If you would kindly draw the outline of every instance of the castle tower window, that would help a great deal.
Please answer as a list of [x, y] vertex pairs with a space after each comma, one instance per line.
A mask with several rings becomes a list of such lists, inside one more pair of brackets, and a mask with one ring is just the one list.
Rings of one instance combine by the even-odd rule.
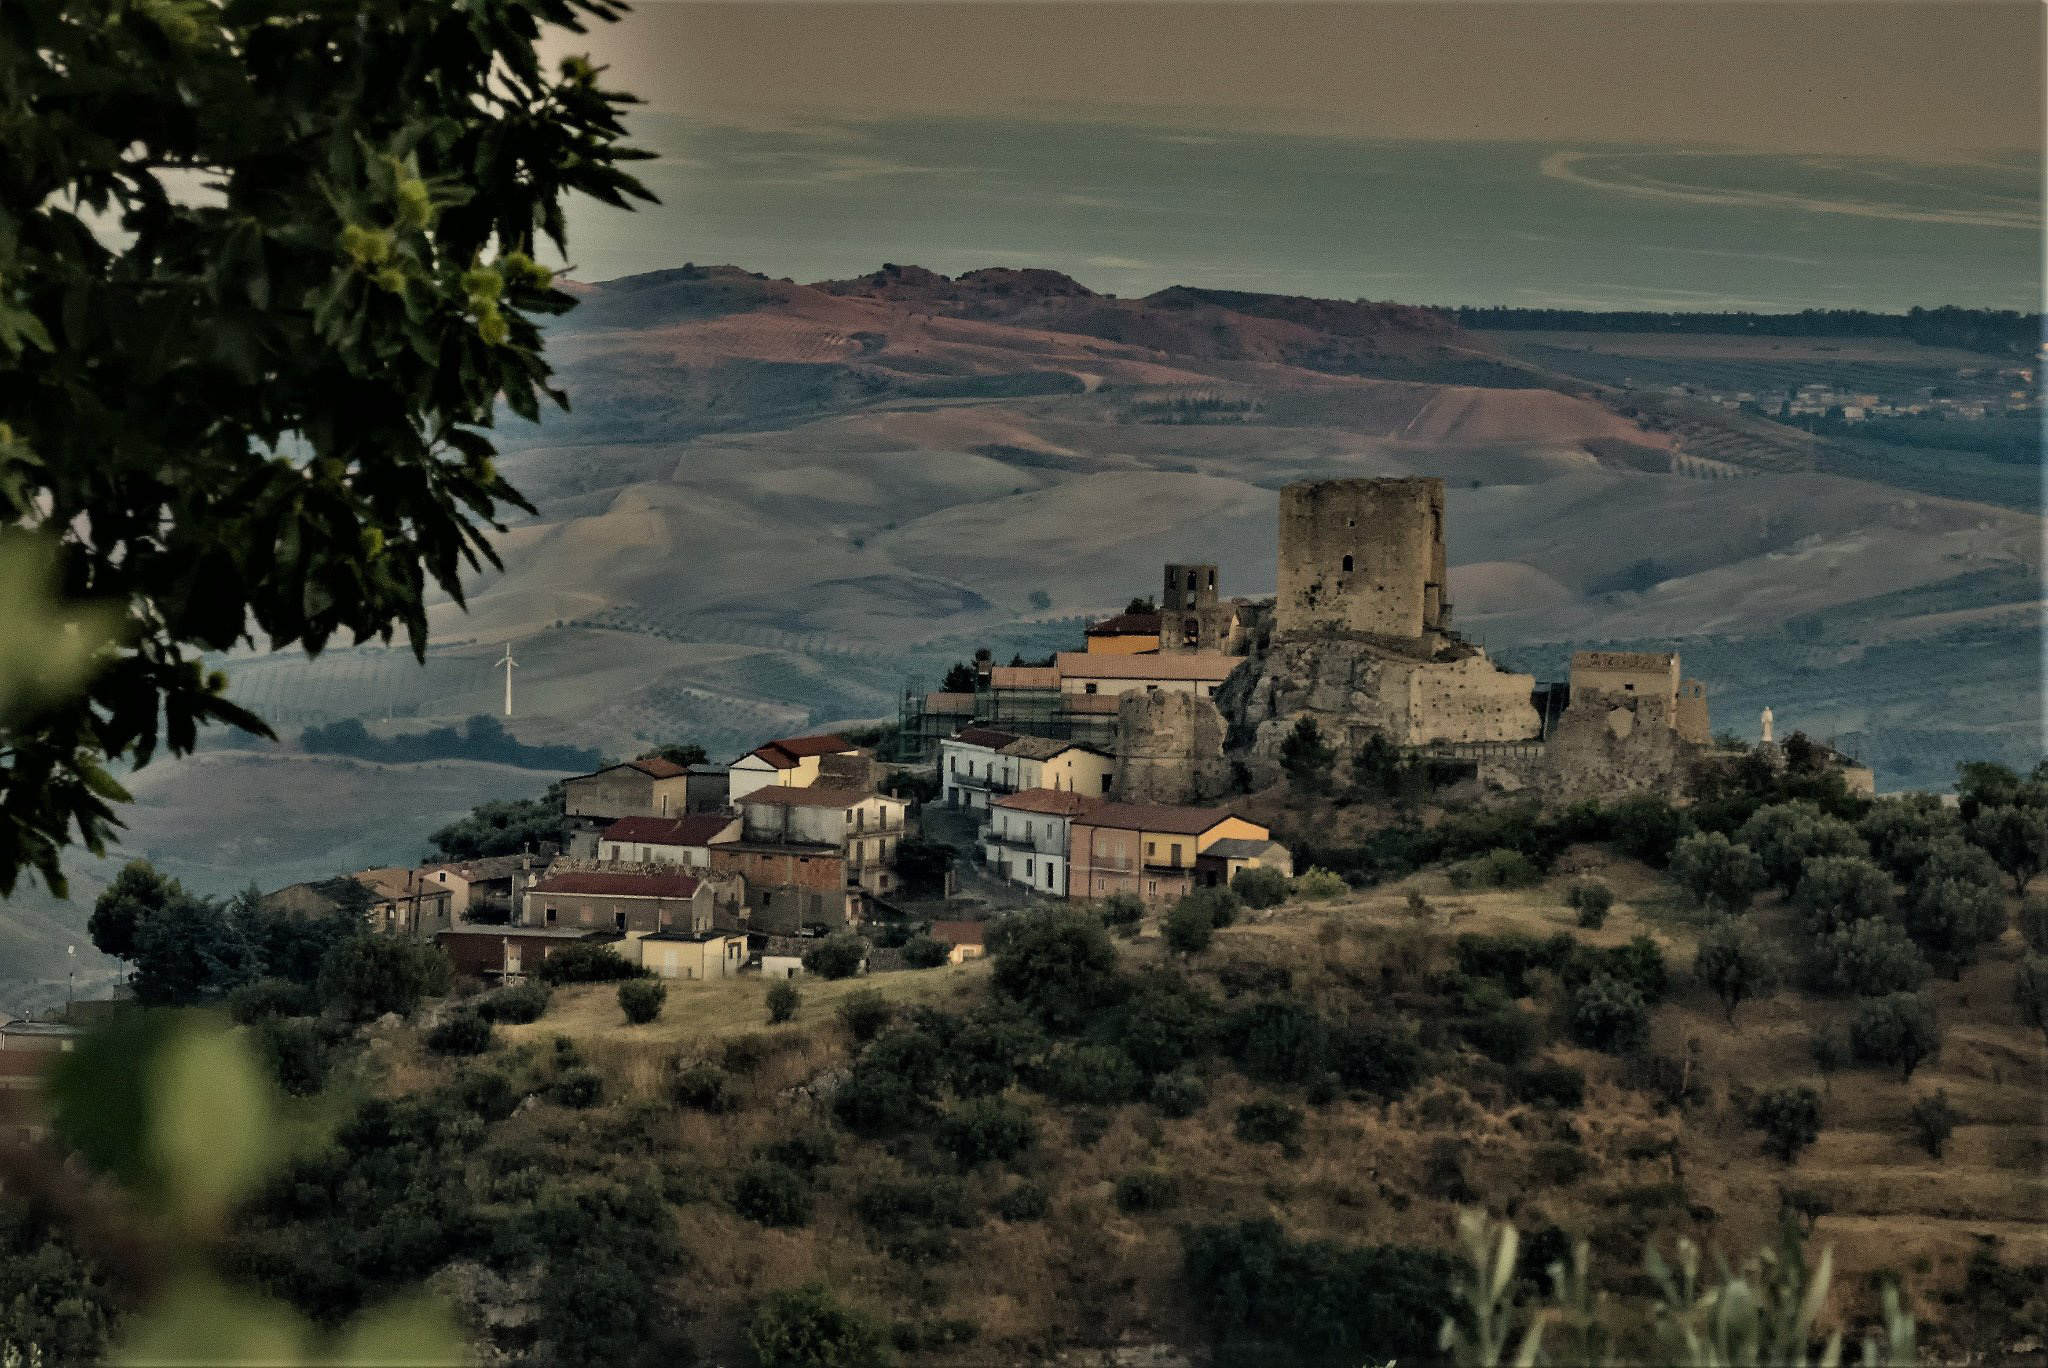
[[1342, 570], [1348, 573], [1354, 569], [1354, 559], [1352, 555], [1347, 554], [1342, 559]]
[[1193, 592], [1197, 587], [1197, 574], [1193, 571], [1189, 571], [1186, 576], [1186, 589]]

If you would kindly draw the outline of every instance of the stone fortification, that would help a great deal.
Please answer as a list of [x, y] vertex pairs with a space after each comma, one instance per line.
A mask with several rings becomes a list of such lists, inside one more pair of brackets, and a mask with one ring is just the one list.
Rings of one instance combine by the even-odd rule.
[[1124, 694], [1118, 702], [1116, 757], [1111, 795], [1118, 801], [1133, 803], [1186, 804], [1211, 801], [1230, 791], [1230, 770], [1224, 754], [1226, 722], [1213, 701], [1192, 692], [1131, 692]]
[[1159, 650], [1168, 652], [1187, 651], [1217, 651], [1227, 649], [1232, 619], [1230, 607], [1219, 598], [1217, 566], [1210, 564], [1169, 564], [1164, 567], [1163, 593], [1159, 601]]
[[1286, 638], [1342, 633], [1409, 640], [1448, 627], [1450, 609], [1445, 597], [1444, 486], [1440, 478], [1311, 480], [1287, 486], [1280, 494], [1278, 585], [1274, 623], [1276, 636]]

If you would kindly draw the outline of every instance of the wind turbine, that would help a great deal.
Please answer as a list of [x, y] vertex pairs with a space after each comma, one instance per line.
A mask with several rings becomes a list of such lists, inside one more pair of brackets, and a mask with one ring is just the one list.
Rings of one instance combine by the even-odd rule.
[[495, 663], [494, 668], [503, 668], [505, 673], [504, 715], [510, 717], [513, 711], [512, 692], [512, 671], [517, 667], [517, 663], [513, 658], [509, 640], [505, 647], [505, 653], [501, 660]]

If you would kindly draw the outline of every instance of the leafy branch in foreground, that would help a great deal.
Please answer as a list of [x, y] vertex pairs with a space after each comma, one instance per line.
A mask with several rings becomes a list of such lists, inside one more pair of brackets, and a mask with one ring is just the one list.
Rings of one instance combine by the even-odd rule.
[[462, 601], [461, 575], [496, 560], [486, 536], [507, 509], [529, 507], [497, 471], [489, 432], [500, 406], [535, 422], [551, 389], [538, 320], [573, 306], [533, 257], [542, 238], [566, 252], [563, 200], [577, 192], [623, 208], [650, 195], [620, 165], [645, 154], [622, 145], [624, 95], [606, 89], [583, 57], [545, 71], [535, 49], [545, 26], [576, 31], [624, 12], [614, 0], [479, 0], [458, 6], [375, 0], [343, 6], [288, 0], [222, 6], [179, 0], [8, 0], [0, 19], [0, 393], [0, 525], [45, 529], [56, 546], [55, 580], [62, 600], [114, 606], [120, 643], [80, 695], [0, 717], [0, 896], [31, 868], [61, 892], [60, 852], [74, 841], [101, 853], [125, 798], [110, 768], [192, 750], [202, 725], [225, 722], [268, 736], [264, 722], [225, 698], [226, 681], [203, 657], [247, 643], [318, 652], [331, 641], [405, 636], [423, 654], [431, 588]]

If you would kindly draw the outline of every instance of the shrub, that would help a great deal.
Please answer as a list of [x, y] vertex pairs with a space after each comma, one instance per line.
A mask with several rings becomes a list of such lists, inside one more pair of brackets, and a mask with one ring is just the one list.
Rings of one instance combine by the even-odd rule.
[[1349, 886], [1341, 876], [1327, 869], [1312, 867], [1293, 881], [1292, 888], [1293, 895], [1299, 899], [1311, 901], [1323, 901], [1339, 896], [1349, 891]]
[[1229, 886], [1245, 907], [1256, 909], [1265, 909], [1280, 905], [1288, 897], [1288, 881], [1278, 870], [1260, 867], [1247, 867], [1239, 870]]
[[1829, 856], [1868, 857], [1868, 847], [1853, 826], [1839, 818], [1823, 815], [1815, 805], [1803, 801], [1763, 806], [1740, 828], [1736, 839], [1756, 853], [1772, 882], [1788, 892], [1795, 887], [1807, 862]]
[[869, 945], [862, 937], [849, 932], [843, 932], [828, 937], [807, 949], [801, 957], [802, 968], [807, 972], [829, 981], [850, 977], [860, 972], [867, 958]]
[[1007, 1190], [996, 1200], [996, 1213], [1006, 1222], [1019, 1222], [1043, 1219], [1050, 1211], [1050, 1199], [1045, 1189], [1035, 1183], [1023, 1182]]
[[504, 1024], [526, 1024], [539, 1020], [545, 1013], [551, 999], [550, 989], [542, 982], [529, 981], [504, 988], [484, 996], [478, 1002], [476, 1010], [486, 1020]]
[[1303, 715], [1282, 741], [1279, 753], [1280, 764], [1293, 791], [1298, 794], [1322, 794], [1330, 791], [1332, 780], [1332, 772], [1337, 756], [1336, 750], [1323, 740], [1317, 722]]
[[1127, 1053], [1116, 1047], [1098, 1044], [1062, 1046], [1052, 1051], [1037, 1070], [1036, 1087], [1055, 1100], [1075, 1104], [1110, 1105], [1132, 1100], [1142, 1084], [1142, 1075]]
[[950, 958], [950, 948], [944, 943], [927, 934], [912, 936], [904, 945], [902, 951], [905, 964], [912, 969], [931, 969], [947, 964]]
[[1855, 1057], [1863, 1062], [1900, 1065], [1902, 1078], [1907, 1081], [1919, 1064], [1939, 1053], [1940, 1033], [1931, 1006], [1915, 993], [1899, 992], [1865, 1001], [1858, 1008], [1850, 1024], [1850, 1044]]
[[1113, 1200], [1118, 1210], [1126, 1214], [1138, 1214], [1163, 1210], [1174, 1205], [1178, 1197], [1178, 1183], [1172, 1174], [1159, 1169], [1144, 1169], [1125, 1174], [1118, 1178], [1113, 1189]]
[[1850, 922], [1886, 916], [1893, 910], [1894, 894], [1890, 877], [1871, 860], [1857, 856], [1822, 856], [1805, 862], [1792, 898], [1805, 914], [1809, 930], [1824, 935]]
[[550, 1099], [569, 1108], [584, 1109], [596, 1105], [602, 1098], [604, 1089], [602, 1076], [587, 1068], [578, 1068], [562, 1073], [548, 1090]]
[[452, 1015], [428, 1032], [425, 1038], [426, 1049], [435, 1054], [446, 1056], [473, 1056], [486, 1052], [493, 1045], [493, 1027], [473, 1012], [461, 1012]]
[[1560, 968], [1563, 957], [1567, 959], [1575, 944], [1570, 937], [1560, 937], [1555, 944], [1524, 935], [1487, 936], [1468, 933], [1459, 935], [1454, 945], [1460, 972], [1473, 978], [1490, 979], [1499, 983], [1510, 1000], [1528, 996], [1533, 991], [1528, 975], [1538, 968]]
[[946, 1230], [974, 1225], [976, 1219], [964, 1185], [957, 1179], [923, 1178], [903, 1181], [884, 1180], [869, 1184], [855, 1196], [854, 1211], [863, 1224], [883, 1239], [884, 1248], [893, 1257], [920, 1263], [943, 1257], [951, 1249]]
[[1769, 877], [1762, 860], [1747, 846], [1731, 842], [1722, 832], [1704, 832], [1677, 841], [1670, 858], [1670, 872], [1700, 905], [1716, 907], [1734, 914], [1748, 910], [1756, 893], [1768, 885]]
[[1820, 1097], [1810, 1087], [1773, 1088], [1757, 1095], [1748, 1110], [1747, 1125], [1765, 1133], [1765, 1150], [1789, 1165], [1795, 1162], [1799, 1153], [1816, 1141], [1820, 1127]]
[[841, 1305], [822, 1285], [813, 1284], [772, 1292], [762, 1299], [748, 1325], [748, 1340], [758, 1368], [889, 1368], [892, 1359], [882, 1330], [868, 1318]]
[[1232, 1225], [1195, 1227], [1183, 1232], [1183, 1279], [1188, 1296], [1218, 1338], [1245, 1335], [1276, 1340], [1301, 1358], [1338, 1363], [1430, 1362], [1436, 1356], [1446, 1308], [1456, 1303], [1457, 1262], [1441, 1251], [1386, 1245], [1358, 1247], [1323, 1241], [1296, 1242], [1270, 1219]]
[[1411, 1029], [1392, 1019], [1368, 1018], [1329, 1030], [1329, 1060], [1343, 1086], [1359, 1089], [1384, 1099], [1397, 1099], [1421, 1080], [1424, 1068], [1424, 1055]]
[[836, 1010], [836, 1017], [855, 1044], [865, 1044], [877, 1037], [895, 1019], [895, 1008], [875, 989], [861, 989], [844, 998]]
[[1662, 952], [1656, 942], [1646, 935], [1637, 935], [1624, 946], [1605, 948], [1575, 945], [1562, 965], [1562, 976], [1568, 985], [1577, 987], [1604, 973], [1629, 984], [1649, 1003], [1660, 1001], [1668, 990], [1669, 976]]
[[1568, 1187], [1580, 1181], [1591, 1170], [1591, 1159], [1580, 1144], [1563, 1142], [1544, 1142], [1533, 1147], [1530, 1153], [1531, 1178], [1536, 1184], [1552, 1187]]
[[1521, 1063], [1533, 1052], [1537, 1043], [1537, 1022], [1529, 1014], [1511, 1006], [1504, 1006], [1458, 1023], [1457, 1030], [1460, 1037], [1484, 1056], [1498, 1063], [1511, 1066]]
[[1196, 888], [1178, 900], [1178, 904], [1194, 904], [1208, 909], [1210, 925], [1220, 930], [1235, 924], [1244, 908], [1242, 900], [1231, 889], [1218, 887]]
[[1931, 1096], [1922, 1098], [1915, 1102], [1908, 1114], [1909, 1123], [1919, 1143], [1932, 1158], [1941, 1160], [1944, 1147], [1963, 1118], [1950, 1104], [1945, 1090], [1938, 1090]]
[[1728, 917], [1701, 937], [1693, 969], [1696, 979], [1721, 999], [1727, 1020], [1732, 1026], [1737, 1008], [1742, 1002], [1763, 996], [1775, 988], [1779, 976], [1774, 962], [1761, 944], [1736, 918]]
[[540, 980], [548, 984], [616, 982], [646, 976], [645, 970], [626, 961], [606, 944], [571, 943], [544, 958], [535, 972]]
[[1819, 992], [1869, 997], [1913, 990], [1924, 981], [1928, 969], [1921, 955], [1900, 926], [1887, 918], [1850, 923], [1817, 940], [1807, 960], [1806, 975], [1809, 985]]
[[1235, 1133], [1238, 1139], [1247, 1143], [1275, 1143], [1290, 1151], [1297, 1145], [1303, 1123], [1303, 1114], [1299, 1109], [1274, 1100], [1261, 1099], [1238, 1107], [1235, 1118]]
[[1585, 1081], [1583, 1071], [1572, 1066], [1556, 1065], [1528, 1067], [1516, 1070], [1510, 1077], [1510, 1090], [1516, 1100], [1527, 1104], [1550, 1105], [1565, 1109], [1575, 1109], [1583, 1105]]
[[1273, 992], [1285, 992], [1292, 988], [1293, 974], [1286, 965], [1270, 964], [1257, 960], [1231, 959], [1222, 964], [1216, 971], [1219, 984], [1228, 998], [1235, 998], [1250, 993]]
[[1144, 917], [1145, 904], [1134, 894], [1120, 892], [1108, 895], [1099, 905], [1099, 913], [1102, 923], [1108, 927], [1126, 928], [1138, 926]]
[[495, 1123], [509, 1118], [527, 1095], [514, 1088], [507, 1076], [493, 1071], [463, 1073], [455, 1085], [455, 1095], [466, 1109], [487, 1123]]
[[1582, 879], [1572, 883], [1567, 890], [1566, 904], [1576, 910], [1578, 926], [1588, 929], [1598, 929], [1603, 926], [1614, 901], [1612, 890], [1604, 882], [1593, 879]]
[[1452, 886], [1460, 888], [1519, 888], [1531, 886], [1540, 880], [1541, 874], [1532, 861], [1518, 849], [1497, 848], [1478, 857], [1455, 864], [1448, 871]]
[[2017, 919], [2019, 929], [2026, 946], [2037, 954], [2048, 954], [2048, 894], [2033, 893], [2026, 896], [2021, 903]]
[[1635, 1048], [1647, 1036], [1648, 1010], [1642, 994], [1632, 984], [1602, 972], [1571, 993], [1566, 1007], [1572, 1036], [1580, 1044], [1616, 1053]]
[[966, 1100], [940, 1120], [937, 1137], [939, 1144], [967, 1170], [986, 1162], [1006, 1162], [1015, 1158], [1037, 1142], [1037, 1124], [1029, 1112], [1017, 1103], [998, 1097], [985, 1097]]
[[808, 1175], [831, 1163], [836, 1156], [836, 1144], [831, 1132], [820, 1129], [801, 1129], [792, 1131], [762, 1148], [762, 1157], [772, 1163], [779, 1164]]
[[232, 1019], [240, 1025], [251, 1025], [261, 1020], [283, 1017], [309, 1016], [318, 1010], [318, 1003], [312, 989], [283, 978], [265, 977], [243, 984], [228, 994], [225, 1005]]
[[1178, 953], [1189, 955], [1199, 954], [1208, 948], [1213, 938], [1212, 914], [1209, 907], [1190, 898], [1184, 898], [1169, 911], [1162, 923], [1162, 934], [1169, 948]]
[[1816, 1069], [1826, 1078], [1846, 1066], [1850, 1059], [1848, 1046], [1840, 1035], [1832, 1031], [1818, 1029], [1809, 1038], [1809, 1055]]
[[283, 1091], [293, 1096], [308, 1097], [318, 1093], [325, 1086], [335, 1060], [327, 1023], [291, 1017], [268, 1016], [258, 1020], [250, 1029], [250, 1040], [269, 1073]]
[[713, 1114], [723, 1113], [732, 1109], [738, 1101], [728, 1072], [714, 1063], [703, 1061], [679, 1069], [672, 1082], [671, 1093], [678, 1105]]
[[1097, 1011], [1118, 1001], [1124, 987], [1117, 974], [1117, 953], [1100, 921], [1076, 910], [1060, 908], [1019, 914], [995, 923], [987, 935], [994, 962], [989, 981], [995, 992], [1021, 1005], [1051, 1029], [1069, 1031], [1083, 1027]]
[[719, 1045], [719, 1064], [729, 1072], [735, 1074], [751, 1073], [766, 1061], [796, 1044], [790, 1037], [766, 1032], [752, 1032], [726, 1037]]
[[648, 1024], [657, 1019], [663, 1010], [668, 991], [666, 985], [654, 979], [637, 979], [621, 983], [617, 993], [618, 1003], [628, 1024]]
[[1165, 1116], [1175, 1119], [1183, 1119], [1196, 1113], [1208, 1101], [1208, 1089], [1200, 1076], [1189, 1070], [1183, 1069], [1155, 1077], [1150, 1084], [1148, 1095], [1150, 1102]]
[[790, 979], [779, 979], [771, 982], [764, 995], [769, 1024], [782, 1024], [793, 1020], [801, 1004], [801, 992]]
[[805, 1173], [776, 1162], [757, 1162], [743, 1169], [736, 1180], [732, 1196], [732, 1206], [738, 1214], [761, 1225], [779, 1228], [799, 1228], [809, 1224], [812, 1213], [812, 1194], [810, 1182]]
[[2041, 1029], [2048, 1038], [2048, 956], [2027, 956], [2016, 969], [2013, 987], [2013, 998], [2024, 1021]]
[[437, 947], [405, 937], [362, 934], [333, 946], [323, 959], [318, 979], [318, 994], [322, 1002], [359, 1021], [393, 1013], [408, 1017], [424, 999], [447, 993], [453, 972], [447, 955]]
[[964, 1097], [999, 1094], [1013, 1084], [1041, 1060], [1049, 1045], [1044, 1030], [1030, 1019], [1000, 1009], [980, 1011], [962, 1021], [950, 1031], [950, 1050], [944, 1068], [956, 1094]]

